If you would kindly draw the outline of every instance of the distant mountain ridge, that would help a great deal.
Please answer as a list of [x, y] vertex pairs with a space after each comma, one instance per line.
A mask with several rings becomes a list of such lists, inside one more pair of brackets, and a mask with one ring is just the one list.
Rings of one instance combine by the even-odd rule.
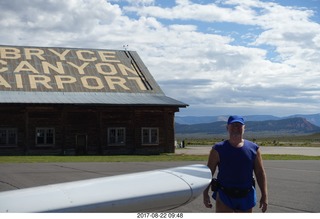
[[[298, 117], [296, 118], [290, 118], [274, 120], [256, 121], [246, 121], [246, 132], [257, 133], [263, 133], [284, 134], [297, 134], [320, 133], [320, 127], [313, 124], [308, 121], [304, 118]], [[215, 134], [226, 134], [226, 121], [217, 121], [217, 122], [194, 124], [183, 124], [175, 123], [175, 133], [186, 134], [196, 133]]]
[[[278, 117], [270, 115], [252, 115], [244, 116], [245, 121], [261, 121], [276, 120], [280, 120], [290, 118], [304, 118], [309, 122], [317, 126], [320, 126], [320, 113], [318, 114], [314, 114], [306, 115], [300, 114], [282, 117]], [[227, 115], [221, 115], [219, 116], [176, 116], [175, 118], [175, 122], [181, 124], [187, 124], [191, 125], [194, 124], [209, 123], [221, 121], [227, 121], [228, 117]]]

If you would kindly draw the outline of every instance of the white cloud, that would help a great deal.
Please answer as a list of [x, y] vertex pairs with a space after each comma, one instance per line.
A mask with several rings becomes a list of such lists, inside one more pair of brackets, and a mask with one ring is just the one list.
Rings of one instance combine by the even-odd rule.
[[[310, 19], [316, 12], [303, 8], [282, 6], [274, 2], [267, 2], [255, 0], [232, 0], [216, 2], [208, 4], [199, 4], [184, 0], [176, 1], [175, 6], [166, 6], [164, 1], [159, 2], [155, 0], [123, 1], [85, 0], [59, 1], [32, 0], [26, 1], [13, 0], [0, 2], [0, 39], [3, 44], [41, 46], [79, 47], [92, 48], [123, 49], [123, 45], [128, 45], [128, 49], [137, 51], [150, 71], [167, 95], [190, 104], [189, 110], [182, 110], [187, 114], [195, 109], [204, 114], [205, 109], [209, 109], [208, 114], [216, 114], [214, 110], [224, 107], [225, 111], [236, 108], [245, 112], [264, 112], [270, 114], [277, 114], [296, 111], [295, 113], [316, 112], [318, 104], [320, 85], [317, 83], [320, 79], [320, 25]], [[268, 51], [268, 46], [275, 51]], [[270, 58], [270, 54], [278, 55]], [[228, 32], [223, 28], [229, 28]]]
[[[250, 85], [250, 83], [257, 83], [269, 87], [278, 86], [282, 84], [301, 84], [301, 71], [304, 76], [311, 74], [316, 78], [320, 77], [314, 74], [319, 72], [319, 65], [315, 66], [315, 62], [319, 55], [319, 51], [315, 43], [310, 42], [317, 42], [320, 28], [318, 24], [309, 20], [309, 18], [313, 13], [310, 11], [300, 10], [293, 8], [288, 8], [272, 3], [263, 3], [255, 1], [228, 1], [228, 4], [235, 4], [238, 6], [234, 10], [223, 8], [219, 11], [236, 13], [244, 12], [245, 16], [239, 16], [242, 18], [234, 22], [257, 25], [266, 30], [257, 37], [255, 42], [251, 44], [257, 46], [265, 44], [275, 46], [276, 50], [281, 58], [282, 63], [271, 63], [265, 60], [265, 52], [253, 49], [231, 46], [224, 44], [219, 45], [221, 52], [211, 51], [212, 57], [215, 57], [215, 72], [219, 72], [219, 70], [225, 70], [228, 72], [223, 72], [224, 77], [230, 82], [238, 80], [245, 85]], [[192, 10], [205, 7], [213, 9], [217, 6], [213, 5], [206, 5], [184, 4], [182, 11], [178, 6], [172, 9], [163, 9], [156, 10], [154, 6], [149, 10], [145, 8], [137, 11], [141, 14], [171, 19], [199, 19], [205, 21], [209, 21], [213, 17], [207, 16], [201, 17], [203, 14], [208, 15], [206, 10]], [[248, 7], [260, 7], [261, 15]], [[219, 16], [222, 20], [231, 22], [231, 20], [223, 16]], [[209, 13], [214, 14], [216, 10], [210, 10]], [[177, 10], [184, 13], [173, 13]], [[195, 11], [202, 12], [198, 14]], [[280, 78], [284, 80], [276, 80]], [[230, 74], [230, 77], [225, 77]]]

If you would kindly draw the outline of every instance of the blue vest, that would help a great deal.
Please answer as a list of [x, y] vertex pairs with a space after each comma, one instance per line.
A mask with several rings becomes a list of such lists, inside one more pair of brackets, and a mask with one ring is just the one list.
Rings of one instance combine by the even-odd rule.
[[215, 144], [213, 147], [219, 154], [220, 161], [218, 164], [218, 174], [217, 178], [219, 182], [222, 186], [229, 187], [246, 188], [250, 188], [252, 185], [253, 172], [255, 159], [256, 157], [257, 151], [259, 147], [254, 143], [248, 140], [244, 140], [244, 144], [241, 148], [236, 148], [231, 145], [228, 140]]

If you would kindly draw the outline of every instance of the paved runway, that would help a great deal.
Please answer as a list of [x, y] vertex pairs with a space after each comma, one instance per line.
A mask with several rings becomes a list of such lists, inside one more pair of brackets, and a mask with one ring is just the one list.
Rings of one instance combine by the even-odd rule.
[[[132, 163], [118, 162], [116, 163], [50, 163], [0, 164], [0, 191], [10, 190], [63, 182], [116, 175], [128, 173], [167, 168], [194, 164], [200, 162], [136, 162]], [[267, 174], [269, 194], [269, 205], [268, 212], [287, 212], [291, 213], [296, 212], [320, 212], [320, 161], [264, 161]], [[202, 195], [192, 202], [186, 205], [173, 210], [171, 212], [194, 212], [199, 213], [214, 212], [214, 208], [210, 209], [205, 208], [202, 203]], [[257, 205], [253, 212], [260, 212]], [[128, 182], [128, 187], [130, 190], [130, 182]], [[258, 199], [261, 194], [258, 191]]]
[[[316, 156], [320, 156], [320, 148], [318, 147], [287, 147], [283, 146], [279, 147], [269, 146], [261, 146], [260, 149], [262, 154], [284, 154], [297, 155]], [[188, 146], [185, 148], [177, 148], [175, 153], [178, 154], [185, 154], [204, 155], [209, 154], [210, 150], [211, 150], [211, 146]]]

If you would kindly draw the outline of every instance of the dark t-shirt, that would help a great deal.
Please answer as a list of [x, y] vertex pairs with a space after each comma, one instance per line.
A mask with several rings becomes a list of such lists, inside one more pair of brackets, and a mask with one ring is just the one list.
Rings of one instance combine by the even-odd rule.
[[234, 147], [230, 144], [228, 140], [220, 142], [212, 147], [217, 151], [219, 155], [220, 161], [218, 165], [218, 180], [220, 184], [226, 187], [249, 188], [251, 187], [252, 183], [254, 164], [258, 148], [258, 145], [248, 140], [244, 140], [244, 145], [238, 148]]

